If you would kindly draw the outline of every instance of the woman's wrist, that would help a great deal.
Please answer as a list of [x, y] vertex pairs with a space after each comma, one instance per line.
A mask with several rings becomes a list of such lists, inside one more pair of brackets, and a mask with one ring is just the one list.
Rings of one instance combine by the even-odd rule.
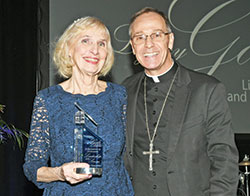
[[65, 178], [62, 172], [62, 168], [60, 167], [54, 167], [52, 171], [53, 171], [53, 172], [57, 177], [59, 181], [65, 181]]

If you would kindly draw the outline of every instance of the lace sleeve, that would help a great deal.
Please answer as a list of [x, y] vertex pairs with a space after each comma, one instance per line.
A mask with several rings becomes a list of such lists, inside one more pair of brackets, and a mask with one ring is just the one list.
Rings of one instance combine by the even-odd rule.
[[43, 166], [48, 166], [49, 154], [50, 139], [49, 134], [49, 121], [48, 112], [45, 105], [45, 100], [39, 95], [34, 99], [33, 109], [32, 120], [31, 118], [30, 134], [26, 151], [25, 156], [25, 162], [23, 166], [26, 177], [40, 188], [44, 188], [49, 185], [47, 184], [49, 183], [41, 183], [36, 181], [37, 177], [37, 169], [38, 169]]
[[125, 98], [122, 104], [122, 118], [124, 129], [125, 132], [126, 130], [126, 122], [127, 108], [127, 102]]
[[[122, 121], [123, 125], [124, 135], [126, 135], [126, 128], [127, 112], [127, 94], [125, 89], [125, 87], [122, 95], [122, 99], [121, 103], [122, 107], [122, 116], [121, 114], [122, 118]], [[123, 153], [124, 153], [126, 149], [124, 148], [126, 148], [124, 145]], [[125, 146], [125, 143], [124, 144]]]

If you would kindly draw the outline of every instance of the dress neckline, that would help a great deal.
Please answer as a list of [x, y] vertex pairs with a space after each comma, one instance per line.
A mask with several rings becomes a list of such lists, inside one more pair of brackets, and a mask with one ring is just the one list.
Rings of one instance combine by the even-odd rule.
[[110, 89], [110, 84], [109, 82], [105, 82], [107, 83], [107, 86], [104, 91], [100, 92], [97, 94], [90, 94], [86, 95], [80, 94], [73, 94], [64, 90], [62, 86], [58, 84], [56, 86], [62, 93], [70, 95], [73, 97], [80, 97], [78, 96], [83, 97], [98, 97], [103, 95], [109, 92], [111, 88]]

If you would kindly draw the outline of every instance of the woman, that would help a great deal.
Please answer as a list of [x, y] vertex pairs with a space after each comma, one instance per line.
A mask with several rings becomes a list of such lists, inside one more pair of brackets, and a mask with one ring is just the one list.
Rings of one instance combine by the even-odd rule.
[[[125, 135], [126, 91], [123, 86], [99, 80], [99, 76], [103, 76], [107, 74], [111, 68], [114, 60], [109, 31], [101, 21], [93, 17], [86, 17], [77, 20], [67, 28], [58, 41], [54, 53], [54, 61], [57, 66], [59, 74], [68, 79], [59, 84], [40, 91], [34, 100], [34, 104], [30, 134], [25, 157], [24, 169], [25, 175], [39, 187], [45, 189], [43, 195], [86, 196], [110, 195], [119, 196], [127, 196], [134, 195], [131, 184], [122, 159], [124, 149]], [[80, 174], [76, 173], [76, 168], [84, 168], [90, 166], [86, 163], [73, 162], [74, 152], [74, 130], [75, 126], [74, 117], [75, 113], [80, 110], [75, 106], [75, 103], [95, 120], [98, 125], [98, 135], [103, 141], [103, 169], [101, 177], [95, 177], [90, 174]], [[86, 126], [91, 129], [93, 126], [90, 121], [86, 121]]]

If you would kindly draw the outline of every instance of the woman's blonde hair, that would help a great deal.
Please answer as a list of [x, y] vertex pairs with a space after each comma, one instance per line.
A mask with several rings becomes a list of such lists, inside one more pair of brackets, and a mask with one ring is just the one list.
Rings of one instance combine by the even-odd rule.
[[94, 17], [87, 16], [87, 17], [77, 19], [66, 29], [57, 42], [54, 50], [53, 59], [58, 70], [59, 75], [60, 75], [65, 78], [70, 78], [72, 75], [72, 68], [74, 64], [73, 63], [69, 53], [70, 43], [74, 42], [75, 39], [84, 31], [90, 28], [95, 28], [103, 31], [108, 35], [107, 50], [108, 48], [106, 60], [103, 67], [100, 72], [98, 76], [104, 76], [111, 70], [114, 60], [114, 54], [113, 49], [111, 44], [111, 40], [109, 31], [105, 25], [98, 19]]

